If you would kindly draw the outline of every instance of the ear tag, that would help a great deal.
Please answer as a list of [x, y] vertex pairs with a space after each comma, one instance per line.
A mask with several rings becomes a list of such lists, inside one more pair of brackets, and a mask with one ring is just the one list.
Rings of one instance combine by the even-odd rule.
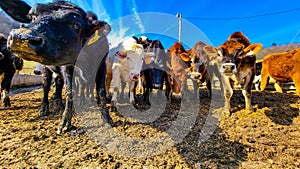
[[248, 56], [255, 54], [254, 53], [252, 50], [250, 51], [245, 55]]
[[100, 39], [100, 36], [98, 34], [98, 30], [96, 30], [93, 37], [91, 38], [89, 39], [91, 40], [89, 40], [87, 45], [90, 45], [94, 43], [99, 39]]

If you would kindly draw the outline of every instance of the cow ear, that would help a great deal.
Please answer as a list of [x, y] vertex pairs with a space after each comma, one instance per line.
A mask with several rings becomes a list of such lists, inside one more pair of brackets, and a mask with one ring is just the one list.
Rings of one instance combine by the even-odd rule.
[[252, 44], [248, 46], [248, 47], [244, 49], [244, 53], [246, 53], [246, 56], [255, 55], [262, 49], [262, 44], [257, 44], [259, 43], [255, 44]]
[[144, 57], [144, 49], [142, 45], [140, 44], [132, 44], [134, 45], [130, 46], [131, 51], [132, 50], [143, 57]]
[[95, 20], [93, 20], [91, 24], [92, 26], [92, 31], [95, 32], [97, 30], [99, 30], [100, 33], [105, 35], [109, 34], [109, 33], [111, 30], [111, 26], [107, 23], [103, 21]]
[[16, 21], [23, 23], [30, 23], [31, 21], [31, 19], [29, 15], [28, 14], [31, 8], [26, 2], [19, 0], [1, 0], [0, 2], [0, 6], [3, 10], [4, 11], [12, 18]]
[[181, 52], [180, 57], [184, 62], [187, 62], [191, 60], [191, 59], [188, 53], [182, 53]]
[[216, 59], [214, 58], [218, 57], [219, 51], [215, 48], [212, 46], [204, 46], [203, 49], [204, 52], [208, 55], [210, 59]]

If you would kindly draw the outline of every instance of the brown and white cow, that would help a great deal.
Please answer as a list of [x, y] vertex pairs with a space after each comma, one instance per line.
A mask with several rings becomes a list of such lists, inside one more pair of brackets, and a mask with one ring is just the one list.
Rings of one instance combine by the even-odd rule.
[[255, 75], [256, 53], [262, 48], [262, 44], [251, 44], [247, 37], [240, 32], [235, 32], [221, 45], [219, 47], [215, 48], [211, 46], [205, 46], [204, 49], [206, 53], [212, 56], [215, 56], [215, 60], [218, 66], [219, 70], [221, 74], [221, 79], [224, 91], [225, 101], [224, 108], [230, 112], [230, 100], [233, 94], [233, 84], [240, 84], [243, 82], [242, 92], [245, 98], [245, 106], [246, 110], [251, 109], [251, 95], [252, 83]]
[[[203, 49], [206, 45], [207, 46], [205, 42], [199, 41], [191, 49], [187, 51], [190, 55], [192, 62], [191, 73], [191, 78], [194, 80], [199, 81], [202, 83], [206, 82], [206, 86], [209, 91], [208, 95], [211, 96], [211, 90], [212, 92], [211, 84], [211, 80], [214, 74], [219, 80], [220, 78], [220, 74], [218, 70], [217, 66], [213, 59], [207, 55]], [[222, 90], [222, 85], [221, 88]]]
[[294, 84], [296, 88], [296, 92], [300, 97], [300, 49], [293, 49], [295, 50], [287, 51], [288, 52], [270, 54], [266, 55], [262, 63], [261, 79], [261, 83], [260, 87], [262, 92], [266, 87], [267, 86], [269, 77], [272, 77], [276, 82], [274, 86], [277, 92], [282, 92], [282, 83], [285, 82], [294, 82]]

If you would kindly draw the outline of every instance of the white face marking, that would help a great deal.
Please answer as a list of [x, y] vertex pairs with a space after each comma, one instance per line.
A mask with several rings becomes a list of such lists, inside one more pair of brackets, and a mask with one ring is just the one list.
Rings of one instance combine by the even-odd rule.
[[218, 57], [219, 57], [223, 56], [221, 51], [219, 49], [218, 51]]

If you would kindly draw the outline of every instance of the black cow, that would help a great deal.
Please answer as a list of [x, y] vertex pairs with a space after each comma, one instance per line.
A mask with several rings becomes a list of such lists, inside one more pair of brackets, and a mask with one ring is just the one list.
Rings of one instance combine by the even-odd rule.
[[21, 70], [23, 66], [23, 60], [17, 57], [12, 53], [8, 50], [6, 46], [7, 40], [4, 36], [5, 35], [0, 34], [0, 81], [1, 85], [0, 90], [1, 90], [0, 95], [0, 97], [4, 106], [6, 107], [11, 106], [10, 101], [10, 99], [8, 95], [11, 85], [11, 82], [16, 71], [17, 70]]
[[[139, 44], [142, 44], [147, 53], [152, 55], [148, 55], [150, 56], [145, 55], [142, 72], [142, 79], [141, 77], [142, 83], [142, 88], [143, 88], [142, 92], [143, 100], [147, 105], [151, 105], [149, 100], [149, 96], [153, 89], [158, 89], [162, 90], [163, 89], [163, 85], [167, 80], [167, 76], [166, 71], [170, 70], [169, 69], [166, 65], [167, 59], [168, 59], [163, 46], [160, 40], [149, 40], [149, 39], [142, 36], [138, 40]], [[136, 81], [135, 88], [136, 88], [140, 85]], [[137, 94], [135, 93], [137, 100], [139, 99]], [[157, 92], [160, 93], [160, 91]], [[136, 89], [135, 92], [137, 91]]]
[[[98, 48], [104, 61], [108, 50], [108, 43], [106, 37], [110, 30], [110, 26], [104, 22], [92, 19], [94, 17], [88, 17], [87, 13], [79, 7], [69, 2], [60, 1], [52, 3], [42, 4], [35, 4], [32, 8], [22, 0], [12, 0], [8, 1], [4, 0], [0, 0], [0, 5], [3, 10], [14, 19], [23, 23], [28, 23], [28, 25], [19, 29], [15, 29], [11, 31], [8, 40], [8, 47], [19, 57], [28, 60], [39, 62], [46, 65], [61, 66], [61, 70], [65, 80], [66, 88], [66, 103], [64, 112], [62, 117], [62, 121], [57, 133], [61, 133], [64, 127], [70, 128], [73, 108], [72, 87], [73, 67], [81, 50], [85, 44], [90, 45], [100, 40], [102, 45]], [[105, 103], [101, 103], [104, 108], [102, 112], [102, 116], [104, 120], [110, 122], [110, 117]], [[101, 70], [103, 73], [98, 73], [105, 78], [105, 66], [99, 66]], [[101, 27], [101, 30], [94, 34], [97, 29], [98, 31]], [[103, 94], [102, 98], [106, 98]], [[93, 35], [93, 38], [89, 38]]]

